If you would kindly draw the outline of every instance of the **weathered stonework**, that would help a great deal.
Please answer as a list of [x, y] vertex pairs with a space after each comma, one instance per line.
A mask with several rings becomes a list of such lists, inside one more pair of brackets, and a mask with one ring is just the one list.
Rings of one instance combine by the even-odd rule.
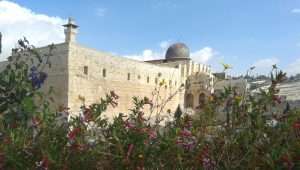
[[[157, 102], [154, 93], [155, 89], [160, 89], [160, 100], [167, 99], [171, 96], [173, 96], [166, 106], [164, 112], [169, 109], [173, 112], [179, 105], [182, 109], [190, 107], [194, 109], [199, 106], [199, 95], [203, 94], [207, 95], [213, 92], [213, 83], [214, 79], [210, 67], [202, 64], [198, 64], [192, 61], [188, 57], [182, 58], [177, 56], [173, 58], [170, 56], [166, 59], [143, 62], [116, 56], [107, 53], [84, 47], [75, 42], [77, 30], [77, 27], [73, 21], [69, 21], [69, 23], [65, 25], [66, 29], [66, 42], [54, 45], [53, 55], [50, 59], [52, 67], [46, 70], [49, 76], [43, 88], [45, 92], [52, 86], [54, 89], [54, 95], [55, 103], [52, 108], [56, 109], [62, 105], [71, 108], [70, 112], [76, 115], [83, 104], [88, 105], [97, 102], [112, 90], [120, 96], [118, 103], [118, 107], [114, 108], [110, 107], [107, 112], [107, 117], [111, 118], [121, 112], [126, 114], [133, 105], [132, 97], [136, 96], [141, 97], [145, 96], [153, 100], [154, 103]], [[42, 53], [47, 53], [49, 50], [49, 46], [37, 49]], [[166, 82], [161, 87], [160, 82]], [[181, 86], [183, 90], [178, 91]]]

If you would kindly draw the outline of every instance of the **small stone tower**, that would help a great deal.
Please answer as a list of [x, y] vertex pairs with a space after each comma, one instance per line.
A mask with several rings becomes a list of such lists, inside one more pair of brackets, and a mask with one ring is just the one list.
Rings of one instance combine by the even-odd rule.
[[65, 42], [69, 43], [73, 43], [76, 42], [76, 34], [78, 33], [77, 29], [78, 27], [75, 23], [75, 21], [71, 18], [69, 18], [68, 21], [68, 23], [62, 26], [66, 27], [65, 28]]

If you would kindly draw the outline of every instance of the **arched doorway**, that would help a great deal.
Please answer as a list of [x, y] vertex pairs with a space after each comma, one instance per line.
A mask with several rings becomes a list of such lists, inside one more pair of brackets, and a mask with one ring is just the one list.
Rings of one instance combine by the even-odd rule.
[[193, 108], [194, 98], [193, 100], [193, 95], [191, 94], [187, 94], [185, 98], [185, 107], [188, 108]]

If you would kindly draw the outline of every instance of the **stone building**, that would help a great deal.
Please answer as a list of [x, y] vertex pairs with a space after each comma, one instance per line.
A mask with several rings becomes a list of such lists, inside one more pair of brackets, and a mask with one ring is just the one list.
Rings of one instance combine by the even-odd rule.
[[[117, 56], [104, 52], [85, 47], [76, 42], [76, 36], [78, 27], [73, 20], [69, 19], [69, 21], [65, 26], [65, 42], [58, 44], [54, 44], [53, 56], [51, 58], [52, 68], [48, 69], [48, 78], [44, 88], [47, 89], [52, 86], [54, 88], [55, 104], [54, 108], [63, 105], [70, 108], [72, 113], [77, 113], [82, 103], [86, 105], [97, 102], [108, 93], [112, 91], [119, 95], [118, 107], [108, 109], [109, 117], [114, 116], [121, 112], [126, 114], [133, 105], [132, 97], [136, 96], [143, 97], [145, 96], [153, 100], [154, 103], [158, 103], [164, 100], [169, 100], [165, 107], [164, 111], [170, 109], [173, 113], [179, 105], [183, 109], [187, 108], [198, 109], [206, 96], [213, 92], [213, 84], [214, 78], [210, 67], [206, 65], [196, 63], [190, 59], [189, 49], [184, 43], [178, 43], [171, 45], [167, 51], [164, 59], [149, 61], [138, 61]], [[42, 53], [47, 53], [50, 47], [43, 47], [38, 49]]]
[[[299, 108], [300, 106], [300, 79], [295, 79], [297, 80], [288, 80], [283, 82], [279, 84], [278, 85], [277, 87], [279, 91], [278, 95], [282, 98], [283, 102], [283, 108], [285, 108], [285, 103], [289, 103], [290, 107], [293, 108]], [[251, 83], [252, 86], [251, 93], [255, 94], [260, 92], [262, 90], [267, 91], [271, 84], [271, 80], [270, 79], [267, 79], [263, 80], [253, 80]]]

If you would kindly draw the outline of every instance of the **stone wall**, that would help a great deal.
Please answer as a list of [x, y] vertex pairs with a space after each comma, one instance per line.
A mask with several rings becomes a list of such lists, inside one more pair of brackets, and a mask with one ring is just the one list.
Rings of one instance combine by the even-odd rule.
[[[161, 66], [157, 66], [153, 64], [142, 62], [120, 57], [114, 56], [110, 54], [83, 47], [77, 44], [72, 43], [70, 46], [70, 52], [68, 61], [69, 70], [68, 105], [72, 110], [73, 112], [77, 112], [80, 106], [84, 103], [87, 105], [95, 102], [99, 102], [101, 97], [104, 97], [106, 93], [113, 91], [121, 97], [118, 99], [119, 104], [117, 108], [110, 108], [107, 116], [111, 118], [121, 112], [126, 114], [132, 106], [132, 96], [144, 97], [145, 95], [151, 99], [153, 96], [152, 92], [156, 88], [160, 88], [162, 98], [167, 98], [179, 88], [182, 82], [179, 69]], [[174, 111], [179, 103], [183, 103], [183, 98], [178, 94], [170, 101], [165, 110], [170, 109]], [[166, 81], [165, 86], [159, 87], [159, 83], [164, 79]]]
[[286, 99], [290, 101], [299, 101], [300, 99], [300, 81], [295, 81], [297, 82], [292, 82], [280, 84], [278, 87], [280, 90], [279, 95], [284, 96], [286, 96]]
[[[48, 78], [42, 88], [46, 95], [51, 86], [54, 90], [53, 98], [55, 102], [51, 106], [55, 111], [60, 106], [69, 107], [72, 114], [77, 114], [80, 110], [80, 106], [100, 102], [100, 99], [105, 97], [111, 90], [120, 96], [118, 103], [119, 105], [115, 108], [109, 107], [106, 114], [109, 119], [121, 112], [128, 113], [133, 106], [133, 102], [132, 97], [147, 97], [153, 100], [153, 104], [160, 104], [173, 96], [164, 108], [164, 113], [170, 109], [173, 113], [179, 105], [184, 109], [184, 103], [186, 92], [186, 80], [190, 78], [199, 80], [201, 74], [206, 76], [209, 82], [208, 86], [213, 83], [213, 77], [210, 68], [205, 65], [196, 63], [190, 60], [180, 61], [175, 61], [156, 63], [151, 63], [133, 60], [112, 55], [108, 53], [97, 51], [93, 49], [87, 48], [73, 42], [69, 42], [55, 45], [50, 58], [51, 68], [45, 67], [44, 71], [48, 73]], [[37, 49], [42, 56], [49, 54], [50, 46]], [[5, 63], [1, 62], [0, 68], [4, 68]], [[159, 94], [152, 93], [159, 90]], [[145, 108], [145, 111], [149, 112], [149, 108]], [[161, 87], [160, 82], [165, 82]], [[196, 95], [200, 92], [198, 89]], [[185, 84], [185, 88], [181, 87]], [[180, 86], [182, 90], [179, 92]], [[193, 100], [197, 103], [199, 101]]]
[[[41, 90], [47, 98], [51, 97], [54, 99], [50, 106], [53, 111], [54, 111], [58, 110], [59, 106], [67, 106], [68, 102], [68, 98], [67, 94], [68, 88], [68, 71], [67, 67], [68, 65], [67, 61], [68, 53], [68, 44], [64, 43], [60, 44], [56, 44], [51, 52], [52, 55], [49, 56], [49, 62], [51, 63], [51, 67], [45, 66], [42, 71], [46, 72], [48, 76], [46, 80], [44, 85], [42, 86]], [[36, 49], [39, 54], [43, 57], [43, 61], [45, 64], [48, 55], [50, 54], [50, 48], [51, 47], [47, 46], [45, 47], [41, 47]], [[7, 61], [3, 62], [0, 62], [0, 71], [3, 70], [8, 63]], [[20, 55], [24, 55], [23, 59], [26, 60], [27, 57], [26, 57], [25, 53], [29, 54], [33, 54], [32, 53], [25, 52]], [[38, 62], [37, 58], [30, 56], [30, 58], [34, 59], [33, 62], [36, 63]], [[53, 92], [50, 96], [48, 92], [52, 87]], [[12, 53], [13, 58], [19, 54], [17, 54]], [[27, 64], [31, 65], [31, 60], [29, 60]]]
[[[50, 88], [53, 88], [53, 92], [50, 96], [54, 98], [54, 102], [52, 106], [52, 109], [56, 110], [61, 106], [67, 106], [68, 102], [68, 59], [68, 52], [69, 52], [67, 43], [63, 43], [61, 44], [56, 44], [52, 50], [52, 54], [49, 58], [51, 65], [51, 67], [45, 67], [44, 71], [48, 74], [48, 77], [45, 83], [42, 87], [43, 92], [47, 95], [48, 91], [49, 93]], [[38, 49], [41, 54], [49, 54], [49, 47], [44, 47]]]

